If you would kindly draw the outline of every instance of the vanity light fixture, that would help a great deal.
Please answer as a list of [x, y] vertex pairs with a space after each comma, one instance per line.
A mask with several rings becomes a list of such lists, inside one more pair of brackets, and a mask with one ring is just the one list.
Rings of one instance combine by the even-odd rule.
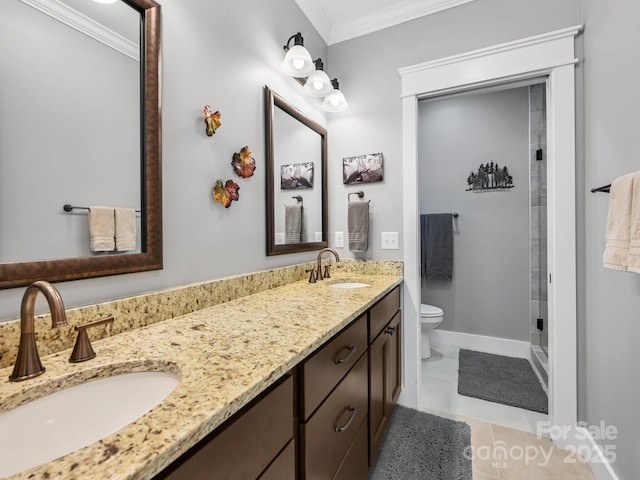
[[[290, 37], [283, 49], [287, 52], [281, 66], [282, 70], [288, 75], [294, 77], [303, 87], [303, 91], [308, 95], [314, 97], [324, 97], [321, 107], [324, 111], [333, 113], [338, 112], [342, 112], [348, 108], [348, 103], [339, 88], [337, 79], [330, 80], [328, 76], [324, 71], [324, 66], [321, 59], [313, 60], [310, 54], [304, 46], [304, 41], [300, 31]], [[290, 46], [293, 40], [294, 45]]]
[[325, 111], [332, 113], [340, 112], [344, 111], [348, 108], [348, 104], [343, 93], [339, 89], [339, 83], [337, 79], [333, 79], [331, 82], [333, 89], [324, 99], [320, 107]]
[[[306, 77], [314, 71], [314, 65], [310, 54], [304, 46], [304, 41], [300, 31], [290, 37], [284, 47], [285, 52], [287, 52], [281, 66], [282, 70], [288, 75], [297, 78], [302, 78]], [[290, 46], [292, 39], [294, 42], [294, 47]]]
[[305, 83], [303, 89], [306, 94], [313, 97], [324, 97], [334, 89], [328, 76], [323, 70], [323, 63], [321, 59], [318, 59], [314, 62], [316, 70], [310, 74]]

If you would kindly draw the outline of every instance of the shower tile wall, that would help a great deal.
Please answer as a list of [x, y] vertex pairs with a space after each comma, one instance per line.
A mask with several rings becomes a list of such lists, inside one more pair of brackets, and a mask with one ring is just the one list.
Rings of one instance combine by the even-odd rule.
[[[530, 250], [530, 336], [531, 344], [541, 346], [546, 352], [548, 343], [548, 328], [547, 321], [548, 317], [547, 290], [547, 155], [546, 128], [546, 107], [545, 103], [546, 91], [545, 83], [529, 86], [530, 122]], [[537, 330], [537, 318], [543, 318], [543, 331]], [[537, 160], [537, 152], [540, 148], [542, 152], [542, 160]]]

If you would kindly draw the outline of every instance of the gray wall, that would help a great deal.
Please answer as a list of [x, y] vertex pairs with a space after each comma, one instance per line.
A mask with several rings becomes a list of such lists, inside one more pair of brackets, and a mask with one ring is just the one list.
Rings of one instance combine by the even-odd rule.
[[[364, 36], [330, 46], [328, 71], [339, 78], [341, 87], [350, 105], [346, 112], [329, 116], [329, 196], [330, 200], [329, 231], [346, 231], [346, 194], [350, 191], [362, 189], [342, 185], [342, 157], [382, 151], [384, 158], [384, 182], [362, 187], [371, 203], [369, 249], [364, 258], [389, 259], [402, 259], [402, 250], [381, 250], [380, 232], [400, 231], [400, 245], [402, 241], [401, 191], [402, 187], [402, 126], [400, 92], [400, 77], [397, 72], [398, 68], [574, 25], [581, 22], [581, 0], [541, 0], [534, 2], [523, 0], [480, 0]], [[355, 255], [344, 249], [339, 252], [346, 257]], [[330, 234], [330, 245], [334, 240]]]
[[637, 109], [640, 104], [640, 65], [638, 61], [640, 3], [633, 0], [619, 0], [608, 2], [584, 0], [585, 31], [584, 36], [584, 125], [585, 163], [580, 170], [584, 178], [578, 199], [585, 209], [579, 232], [584, 238], [584, 248], [577, 260], [584, 264], [585, 291], [580, 292], [580, 320], [581, 334], [579, 364], [580, 410], [582, 418], [595, 425], [602, 420], [618, 429], [616, 448], [617, 460], [613, 466], [621, 480], [640, 479], [640, 416], [637, 411], [640, 400], [640, 384], [638, 371], [637, 344], [640, 334], [640, 275], [603, 269], [602, 258], [609, 197], [606, 193], [591, 194], [588, 189], [610, 183], [613, 179], [628, 172], [640, 170], [637, 139], [639, 126]]
[[[436, 100], [424, 100], [419, 103], [418, 112], [419, 192], [421, 213], [458, 212], [460, 216], [454, 220], [454, 269], [452, 282], [422, 279], [422, 302], [438, 306], [444, 310], [444, 322], [439, 329], [525, 341], [529, 341], [529, 89], [523, 86], [502, 91], [458, 96]], [[479, 166], [490, 162], [507, 167], [514, 180], [514, 188], [504, 191], [468, 192], [466, 180], [471, 171], [476, 172]]]
[[[312, 56], [326, 58], [326, 46], [292, 0], [259, 1], [251, 0], [223, 5], [199, 0], [162, 0], [162, 66], [164, 270], [57, 284], [67, 307], [93, 303], [173, 286], [298, 263], [313, 259], [312, 253], [266, 257], [264, 112], [263, 85], [267, 85], [317, 122], [326, 125], [326, 119], [319, 108], [320, 100], [307, 98], [298, 83], [281, 72], [280, 66], [284, 53], [282, 47], [290, 36], [300, 31]], [[240, 199], [227, 209], [212, 200], [211, 191], [217, 178], [235, 180], [240, 186]], [[254, 176], [245, 180], [236, 176], [230, 165], [232, 155], [245, 145], [250, 146], [257, 165]], [[12, 319], [19, 315], [20, 299], [24, 289], [0, 290], [0, 319]], [[222, 112], [222, 126], [211, 139], [204, 134], [203, 107], [207, 104]], [[38, 310], [43, 311], [46, 303], [38, 300]]]

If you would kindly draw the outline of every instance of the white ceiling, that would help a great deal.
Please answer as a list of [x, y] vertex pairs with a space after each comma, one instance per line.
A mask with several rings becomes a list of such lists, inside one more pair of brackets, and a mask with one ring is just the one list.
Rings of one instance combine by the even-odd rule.
[[427, 15], [475, 0], [295, 0], [298, 5], [327, 44], [331, 45]]

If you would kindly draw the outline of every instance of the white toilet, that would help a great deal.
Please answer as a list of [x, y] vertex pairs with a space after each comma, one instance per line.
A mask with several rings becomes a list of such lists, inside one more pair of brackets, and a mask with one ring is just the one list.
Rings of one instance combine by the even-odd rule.
[[431, 331], [439, 326], [443, 320], [443, 310], [438, 307], [426, 304], [421, 304], [420, 310], [421, 332], [421, 359], [427, 359], [431, 357], [430, 339]]

